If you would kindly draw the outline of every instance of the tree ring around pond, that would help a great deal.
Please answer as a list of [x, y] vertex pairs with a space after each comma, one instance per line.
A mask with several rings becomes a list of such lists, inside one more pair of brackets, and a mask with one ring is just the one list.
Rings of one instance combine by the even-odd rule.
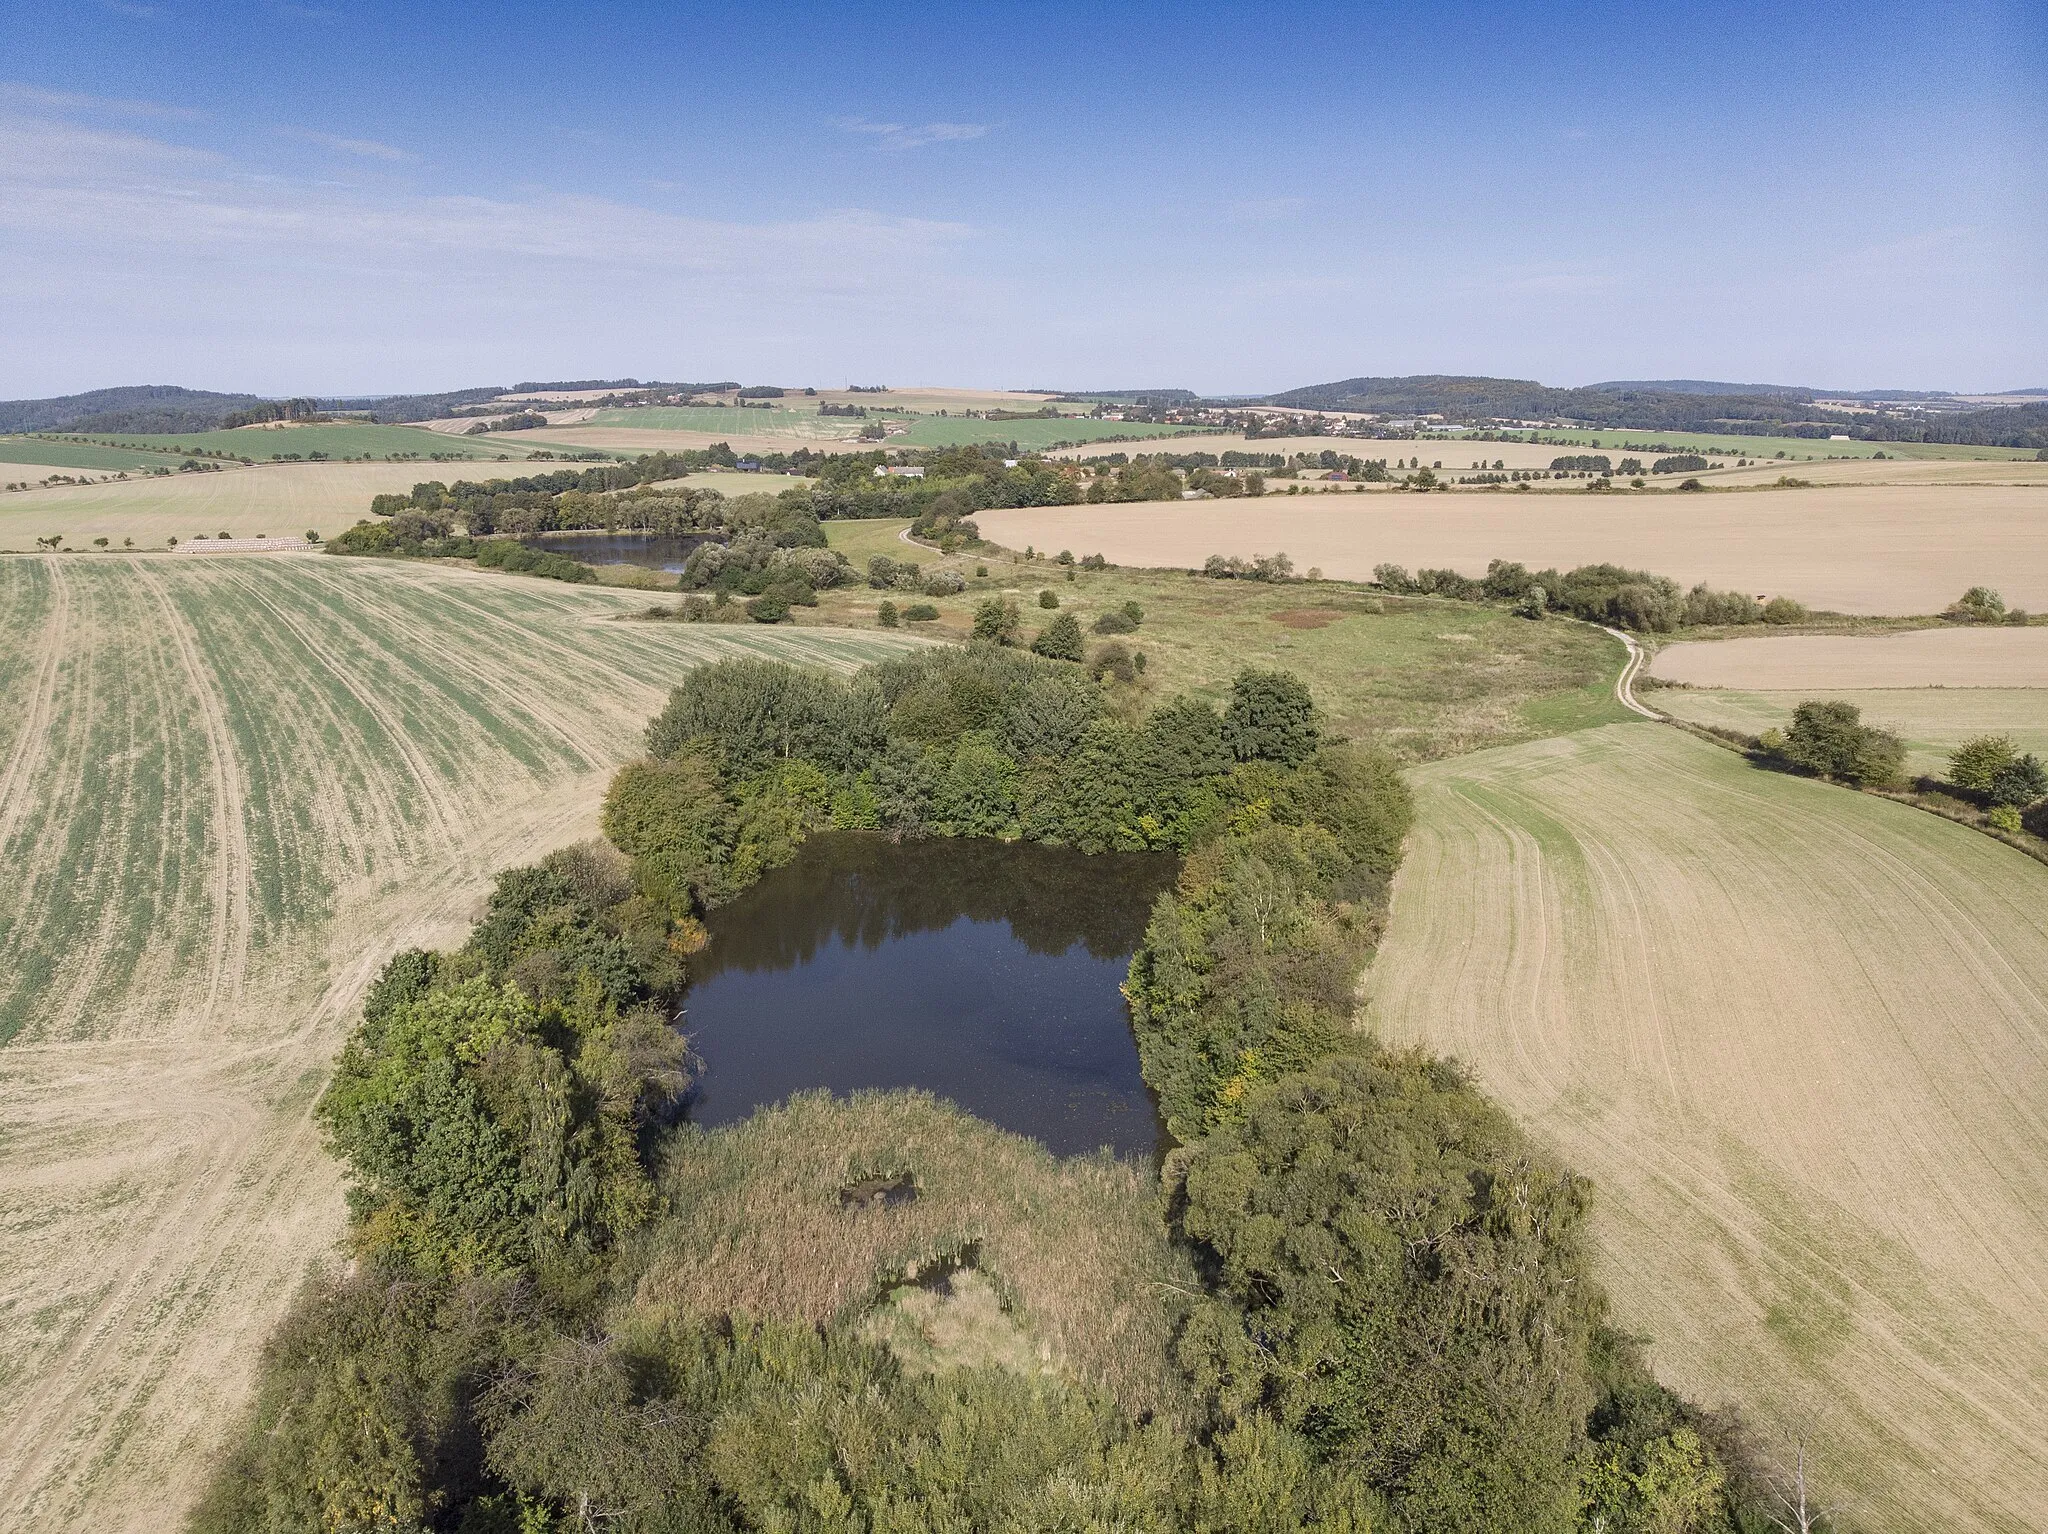
[[914, 1176], [909, 1171], [895, 1174], [872, 1176], [849, 1183], [839, 1190], [840, 1207], [850, 1210], [878, 1209], [912, 1203], [919, 1195]]

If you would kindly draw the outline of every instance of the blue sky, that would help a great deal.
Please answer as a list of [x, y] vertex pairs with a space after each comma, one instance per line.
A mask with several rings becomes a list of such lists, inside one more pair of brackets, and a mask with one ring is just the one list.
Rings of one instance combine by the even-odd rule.
[[0, 19], [0, 396], [149, 381], [275, 393], [424, 389], [569, 376], [1265, 391], [1362, 373], [1482, 372], [1562, 382], [1681, 376], [1855, 387], [2002, 389], [2048, 385], [2048, 5], [1461, 5], [565, 6], [123, 0], [54, 5], [17, 0]]

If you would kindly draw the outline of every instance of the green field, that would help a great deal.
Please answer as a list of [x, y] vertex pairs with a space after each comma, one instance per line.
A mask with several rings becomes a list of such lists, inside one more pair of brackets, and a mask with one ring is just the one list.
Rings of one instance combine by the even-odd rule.
[[[0, 437], [0, 464], [24, 464], [116, 472], [172, 467], [159, 453], [27, 436]], [[0, 479], [5, 479], [4, 470], [0, 470]]]
[[[1100, 614], [1134, 600], [1144, 612], [1141, 628], [1120, 642], [1147, 655], [1147, 669], [1132, 704], [1188, 691], [1216, 704], [1226, 699], [1235, 674], [1245, 666], [1284, 667], [1305, 679], [1338, 733], [1383, 745], [1404, 760], [1416, 761], [1627, 719], [1610, 689], [1623, 657], [1620, 643], [1592, 626], [1566, 622], [1533, 624], [1485, 606], [1426, 598], [1388, 598], [1336, 582], [1283, 584], [1212, 580], [1173, 570], [1078, 571], [1070, 584], [1061, 565], [994, 555], [945, 557], [897, 538], [904, 521], [826, 523], [830, 543], [863, 570], [873, 554], [959, 569], [970, 588], [956, 597], [924, 598], [900, 591], [887, 593], [898, 605], [929, 600], [943, 615], [930, 629], [957, 639], [966, 636], [976, 602], [1005, 593], [1018, 602], [1027, 641], [1055, 612], [1037, 606], [1038, 592], [1050, 589], [1088, 632]], [[826, 620], [872, 625], [884, 593], [862, 586], [822, 593], [819, 614]]]
[[598, 796], [676, 677], [706, 657], [754, 653], [847, 669], [913, 642], [872, 633], [616, 622], [646, 598], [519, 577], [312, 555], [139, 558], [111, 555], [0, 559], [0, 1038], [0, 1366], [0, 1526], [86, 1529], [122, 1524], [124, 1508], [175, 1509], [207, 1466], [268, 1332], [309, 1260], [329, 1248], [343, 1222], [335, 1171], [308, 1116], [363, 987], [394, 949], [459, 935], [496, 870], [593, 832]]
[[777, 407], [766, 409], [706, 406], [599, 409], [587, 424], [591, 426], [698, 432], [737, 436], [786, 436], [796, 439], [839, 439], [853, 434], [862, 423], [854, 418], [820, 416], [814, 408], [807, 410]]
[[1944, 776], [1947, 756], [1968, 737], [1984, 734], [2009, 735], [2021, 749], [2048, 759], [2048, 688], [1811, 689], [1804, 691], [1742, 691], [1713, 688], [1655, 688], [1642, 696], [1654, 706], [1689, 721], [1759, 734], [1765, 729], [1786, 727], [1797, 704], [1808, 700], [1837, 699], [1860, 707], [1864, 721], [1898, 733], [1908, 746], [1906, 770], [1914, 775]]
[[225, 453], [262, 462], [293, 453], [303, 458], [317, 451], [330, 459], [354, 458], [427, 460], [436, 453], [452, 458], [489, 460], [526, 458], [532, 449], [520, 444], [513, 433], [469, 438], [405, 426], [372, 424], [322, 424], [285, 428], [247, 428], [180, 434], [109, 434], [91, 439], [96, 444], [151, 450], [157, 454], [176, 455], [189, 451]]
[[1739, 755], [1642, 721], [1428, 765], [1412, 774], [1420, 817], [1395, 885], [1388, 940], [1368, 981], [1368, 1023], [1382, 1035], [1471, 1061], [1483, 1088], [1590, 1182], [1603, 1278], [1624, 1329], [1649, 1335], [1659, 1375], [1696, 1401], [1738, 1405], [1770, 1459], [1783, 1460], [1802, 1429], [1830, 1497], [1846, 1496], [1856, 1530], [2035, 1530], [2048, 1499], [2048, 1316], [2040, 1298], [2048, 1244], [2048, 869], [1983, 835], [1888, 800], [1753, 767]]

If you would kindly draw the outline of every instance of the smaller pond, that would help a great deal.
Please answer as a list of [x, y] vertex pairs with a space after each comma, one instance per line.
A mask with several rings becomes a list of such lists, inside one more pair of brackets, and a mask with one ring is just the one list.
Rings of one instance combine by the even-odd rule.
[[562, 532], [532, 535], [521, 540], [529, 546], [565, 555], [592, 565], [631, 565], [673, 573], [681, 572], [691, 552], [708, 539], [700, 535], [664, 535], [640, 532]]
[[1143, 1081], [1121, 985], [1156, 898], [1176, 877], [1178, 860], [1162, 855], [1088, 855], [1026, 843], [947, 839], [897, 844], [857, 832], [812, 837], [792, 864], [774, 872], [708, 921], [712, 942], [693, 962], [684, 1027], [705, 1068], [688, 1107], [691, 1122], [715, 1128], [807, 1089], [924, 1088], [999, 1126], [1035, 1138], [1062, 1156], [1108, 1147], [1120, 1154], [1150, 1156], [1163, 1140], [1156, 1105]]

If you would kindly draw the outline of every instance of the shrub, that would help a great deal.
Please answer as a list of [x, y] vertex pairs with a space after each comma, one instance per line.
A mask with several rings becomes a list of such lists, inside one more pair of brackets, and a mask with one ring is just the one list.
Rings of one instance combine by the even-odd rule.
[[1040, 590], [1037, 599], [1037, 605], [1042, 609], [1055, 609], [1059, 607], [1061, 599], [1050, 589]]
[[926, 603], [910, 604], [903, 611], [902, 616], [905, 622], [929, 622], [938, 620], [941, 612], [936, 606]]
[[1860, 786], [1882, 786], [1897, 782], [1904, 760], [1904, 745], [1896, 735], [1860, 723], [1860, 708], [1840, 701], [1806, 702], [1796, 707], [1791, 728], [1784, 736], [1783, 758], [1814, 773]]
[[957, 595], [966, 589], [966, 580], [958, 571], [947, 569], [933, 571], [924, 581], [922, 588], [924, 594], [930, 596], [946, 596]]
[[1683, 492], [1695, 492], [1704, 491], [1705, 487], [1697, 478], [1687, 478], [1677, 488]]
[[1079, 663], [1084, 659], [1083, 637], [1078, 621], [1072, 613], [1059, 613], [1036, 637], [1031, 647], [1033, 652], [1046, 658]]
[[1130, 649], [1119, 642], [1113, 641], [1096, 647], [1089, 661], [1090, 674], [1098, 681], [1106, 678], [1125, 684], [1135, 683], [1138, 670]]
[[1809, 616], [1808, 610], [1800, 603], [1788, 597], [1776, 596], [1764, 604], [1760, 616], [1764, 623], [1774, 625], [1796, 624], [1806, 621]]
[[881, 603], [878, 609], [878, 622], [881, 627], [893, 629], [898, 626], [898, 611], [896, 605], [893, 601], [885, 599]]
[[1980, 793], [1988, 793], [1998, 775], [2020, 758], [2017, 745], [2009, 736], [1981, 735], [1965, 741], [1948, 758], [1948, 780], [1960, 788]]
[[1996, 830], [2013, 835], [2020, 834], [2024, 828], [2024, 821], [2021, 811], [2012, 804], [1998, 804], [1986, 812], [1986, 823]]
[[1943, 617], [1951, 621], [1977, 623], [1997, 623], [2006, 620], [2006, 608], [2003, 598], [1996, 590], [1982, 586], [1974, 586], [1942, 613]]
[[1094, 633], [1102, 635], [1118, 635], [1132, 633], [1138, 626], [1124, 610], [1113, 609], [1097, 616], [1091, 626]]
[[789, 617], [791, 604], [787, 595], [780, 590], [770, 590], [748, 600], [744, 606], [749, 618], [761, 623], [778, 623]]

